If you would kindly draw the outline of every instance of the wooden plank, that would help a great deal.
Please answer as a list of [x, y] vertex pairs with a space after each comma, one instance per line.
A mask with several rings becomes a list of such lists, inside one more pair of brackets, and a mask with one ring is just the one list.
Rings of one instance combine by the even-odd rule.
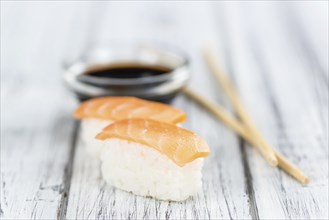
[[[291, 5], [293, 10], [277, 3], [216, 3], [216, 7], [206, 2], [96, 2], [92, 4], [84, 2], [1, 2], [1, 194], [0, 218], [38, 218], [42, 219], [67, 218], [91, 219], [100, 218], [143, 218], [192, 219], [265, 218], [328, 219], [328, 46], [323, 46], [328, 40], [328, 32], [318, 32], [328, 26], [328, 21], [322, 21], [329, 15], [324, 3]], [[62, 88], [60, 66], [63, 60], [77, 55], [80, 50], [96, 41], [110, 42], [114, 40], [138, 41], [176, 44], [190, 55], [193, 78], [190, 85], [229, 108], [227, 101], [209, 77], [204, 77], [207, 71], [200, 60], [199, 49], [205, 40], [215, 41], [222, 54], [223, 65], [232, 75], [249, 111], [268, 140], [309, 174], [312, 184], [303, 188], [283, 173], [267, 166], [257, 153], [205, 112], [183, 97], [178, 97], [174, 104], [188, 112], [190, 119], [184, 126], [201, 134], [211, 145], [213, 155], [205, 162], [203, 191], [198, 196], [183, 203], [171, 203], [136, 197], [108, 186], [101, 179], [98, 162], [91, 160], [85, 153], [80, 142], [74, 155], [75, 126], [70, 117], [74, 102], [71, 95]], [[286, 11], [294, 13], [295, 8], [304, 13], [287, 17]]]
[[[75, 159], [67, 212], [67, 218], [86, 219], [191, 219], [248, 219], [252, 217], [249, 203], [248, 190], [245, 185], [244, 172], [238, 139], [232, 133], [192, 102], [184, 97], [179, 97], [175, 100], [174, 105], [183, 109], [189, 114], [189, 120], [184, 126], [197, 132], [206, 139], [211, 147], [212, 153], [205, 163], [203, 181], [203, 191], [196, 197], [181, 203], [165, 202], [139, 197], [113, 188], [103, 182], [99, 168], [99, 162], [92, 159], [85, 153], [84, 146], [79, 142]], [[193, 76], [191, 84], [199, 90], [217, 100], [223, 100], [222, 96], [213, 92], [215, 86], [210, 84], [211, 78], [199, 76], [207, 71], [199, 58], [199, 45], [206, 39], [214, 37], [215, 31], [212, 26], [209, 4], [204, 2], [183, 3], [171, 2], [140, 2], [136, 3], [128, 2], [98, 3], [98, 7], [107, 7], [104, 14], [97, 14], [103, 22], [95, 35], [97, 41], [110, 41], [114, 39], [123, 39], [131, 42], [144, 40], [163, 43], [171, 42], [188, 52], [192, 59], [192, 72]]]
[[61, 64], [67, 45], [67, 39], [69, 32], [70, 22], [74, 18], [70, 10], [63, 8], [59, 5], [42, 2], [1, 2], [1, 206], [0, 213], [1, 219], [54, 219], [61, 216], [62, 204], [66, 197], [67, 186], [71, 175], [70, 171], [71, 161], [73, 155], [71, 142], [75, 138], [71, 135], [74, 130], [74, 124], [70, 114], [73, 108], [74, 98], [64, 89], [61, 78], [63, 73]]
[[[316, 72], [325, 74], [327, 82], [329, 73], [328, 69], [329, 67], [327, 64], [329, 59], [329, 55], [328, 51], [329, 43], [327, 38], [329, 34], [328, 25], [327, 19], [328, 21], [329, 7], [329, 1], [319, 1], [315, 3], [309, 1], [305, 1], [300, 3], [292, 2], [286, 8], [285, 6], [281, 12], [283, 16], [281, 18], [285, 24], [283, 27], [287, 28], [288, 34], [291, 36], [299, 36], [292, 42], [299, 44], [299, 48], [304, 50], [304, 52], [300, 51], [302, 53], [309, 53], [305, 56], [312, 59], [307, 62], [311, 64], [315, 62], [314, 68], [318, 68], [321, 70]], [[286, 16], [288, 14], [291, 16]]]
[[235, 7], [231, 4], [224, 8], [219, 19], [231, 21], [230, 25], [222, 26], [226, 32], [225, 51], [226, 63], [230, 64], [227, 69], [232, 75], [249, 111], [254, 117], [255, 121], [266, 137], [273, 145], [300, 167], [310, 176], [311, 182], [308, 186], [303, 187], [281, 171], [268, 167], [255, 151], [250, 148], [246, 149], [248, 158], [247, 163], [250, 168], [252, 185], [259, 218], [291, 219], [328, 219], [328, 144], [328, 135], [326, 131], [328, 116], [319, 112], [328, 112], [328, 103], [319, 103], [317, 95], [314, 93], [314, 89], [319, 89], [324, 101], [328, 90], [327, 86], [310, 83], [312, 77], [318, 78], [317, 73], [312, 72], [308, 62], [301, 62], [303, 54], [298, 53], [293, 42], [298, 36], [289, 37], [286, 29], [281, 27], [286, 23], [279, 23], [277, 17], [283, 6], [277, 3], [259, 4], [249, 2]]

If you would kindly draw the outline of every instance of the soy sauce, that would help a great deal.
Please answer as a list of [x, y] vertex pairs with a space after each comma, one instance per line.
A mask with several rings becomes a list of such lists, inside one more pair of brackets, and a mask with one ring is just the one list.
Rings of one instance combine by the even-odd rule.
[[[155, 89], [165, 84], [170, 84], [171, 80], [170, 73], [174, 70], [169, 67], [160, 65], [156, 65], [141, 63], [126, 62], [124, 63], [115, 63], [90, 66], [76, 76], [76, 80], [80, 83], [80, 88], [83, 86], [96, 88], [102, 91], [106, 91], [103, 96], [134, 96], [145, 99], [162, 102], [169, 104], [180, 90], [174, 89], [170, 92], [163, 94], [163, 92], [159, 92]], [[78, 93], [79, 100], [82, 101], [96, 97], [95, 95], [86, 95], [82, 93]], [[156, 77], [162, 75], [165, 77]], [[170, 89], [170, 87], [165, 87], [166, 89]]]
[[143, 64], [137, 63], [124, 63], [120, 64], [114, 64], [95, 66], [89, 68], [84, 74], [87, 75], [100, 78], [108, 78], [125, 79], [129, 79], [145, 77], [156, 76], [169, 73], [171, 70], [170, 68], [158, 65]]

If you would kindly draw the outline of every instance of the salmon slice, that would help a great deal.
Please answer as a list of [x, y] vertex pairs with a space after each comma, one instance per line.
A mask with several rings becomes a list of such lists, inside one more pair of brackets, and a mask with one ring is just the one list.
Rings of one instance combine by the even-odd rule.
[[210, 150], [206, 142], [196, 134], [190, 131], [168, 123], [147, 119], [141, 119], [135, 118], [133, 119], [126, 119], [115, 122], [103, 129], [103, 131], [96, 136], [97, 139], [104, 140], [112, 138], [116, 138], [138, 143], [154, 149], [165, 155], [179, 166], [183, 166], [188, 163], [200, 157], [208, 157]]
[[78, 119], [91, 118], [95, 118], [115, 121], [128, 118], [148, 118], [160, 121], [171, 123], [180, 123], [186, 120], [186, 114], [182, 111], [165, 104], [149, 101], [144, 100], [133, 97], [103, 97], [99, 98], [91, 99], [84, 102], [78, 107], [74, 113], [74, 117]]

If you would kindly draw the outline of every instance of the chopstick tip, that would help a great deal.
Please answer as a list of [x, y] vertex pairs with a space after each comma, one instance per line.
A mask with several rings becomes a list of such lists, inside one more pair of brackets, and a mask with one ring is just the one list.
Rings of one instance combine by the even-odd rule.
[[270, 165], [274, 167], [278, 166], [279, 163], [275, 156], [273, 154], [273, 157], [268, 158], [268, 161]]
[[304, 186], [308, 185], [310, 181], [308, 177], [306, 176], [304, 176], [301, 180], [302, 185]]
[[278, 158], [276, 156], [274, 151], [270, 151], [266, 150], [268, 151], [262, 151], [260, 152], [264, 155], [263, 156], [270, 165], [274, 167], [278, 166], [279, 164]]

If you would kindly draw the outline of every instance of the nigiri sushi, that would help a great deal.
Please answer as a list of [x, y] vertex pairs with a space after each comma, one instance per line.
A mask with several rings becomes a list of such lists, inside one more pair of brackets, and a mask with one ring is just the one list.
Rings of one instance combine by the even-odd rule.
[[84, 102], [78, 107], [74, 113], [74, 118], [82, 120], [81, 127], [81, 136], [84, 143], [89, 154], [97, 158], [99, 157], [101, 150], [102, 142], [94, 138], [104, 127], [117, 120], [129, 118], [147, 118], [175, 124], [180, 123], [186, 120], [186, 114], [182, 111], [165, 104], [140, 99], [133, 97], [102, 97], [88, 100]]
[[142, 196], [152, 197], [160, 200], [181, 201], [196, 194], [201, 188], [202, 184], [202, 172], [203, 158], [209, 156], [210, 150], [206, 142], [196, 134], [190, 131], [172, 124], [148, 119], [138, 119], [134, 118], [117, 121], [103, 129], [95, 138], [104, 141], [101, 158], [102, 163], [101, 168], [103, 177], [107, 183], [120, 189]]

